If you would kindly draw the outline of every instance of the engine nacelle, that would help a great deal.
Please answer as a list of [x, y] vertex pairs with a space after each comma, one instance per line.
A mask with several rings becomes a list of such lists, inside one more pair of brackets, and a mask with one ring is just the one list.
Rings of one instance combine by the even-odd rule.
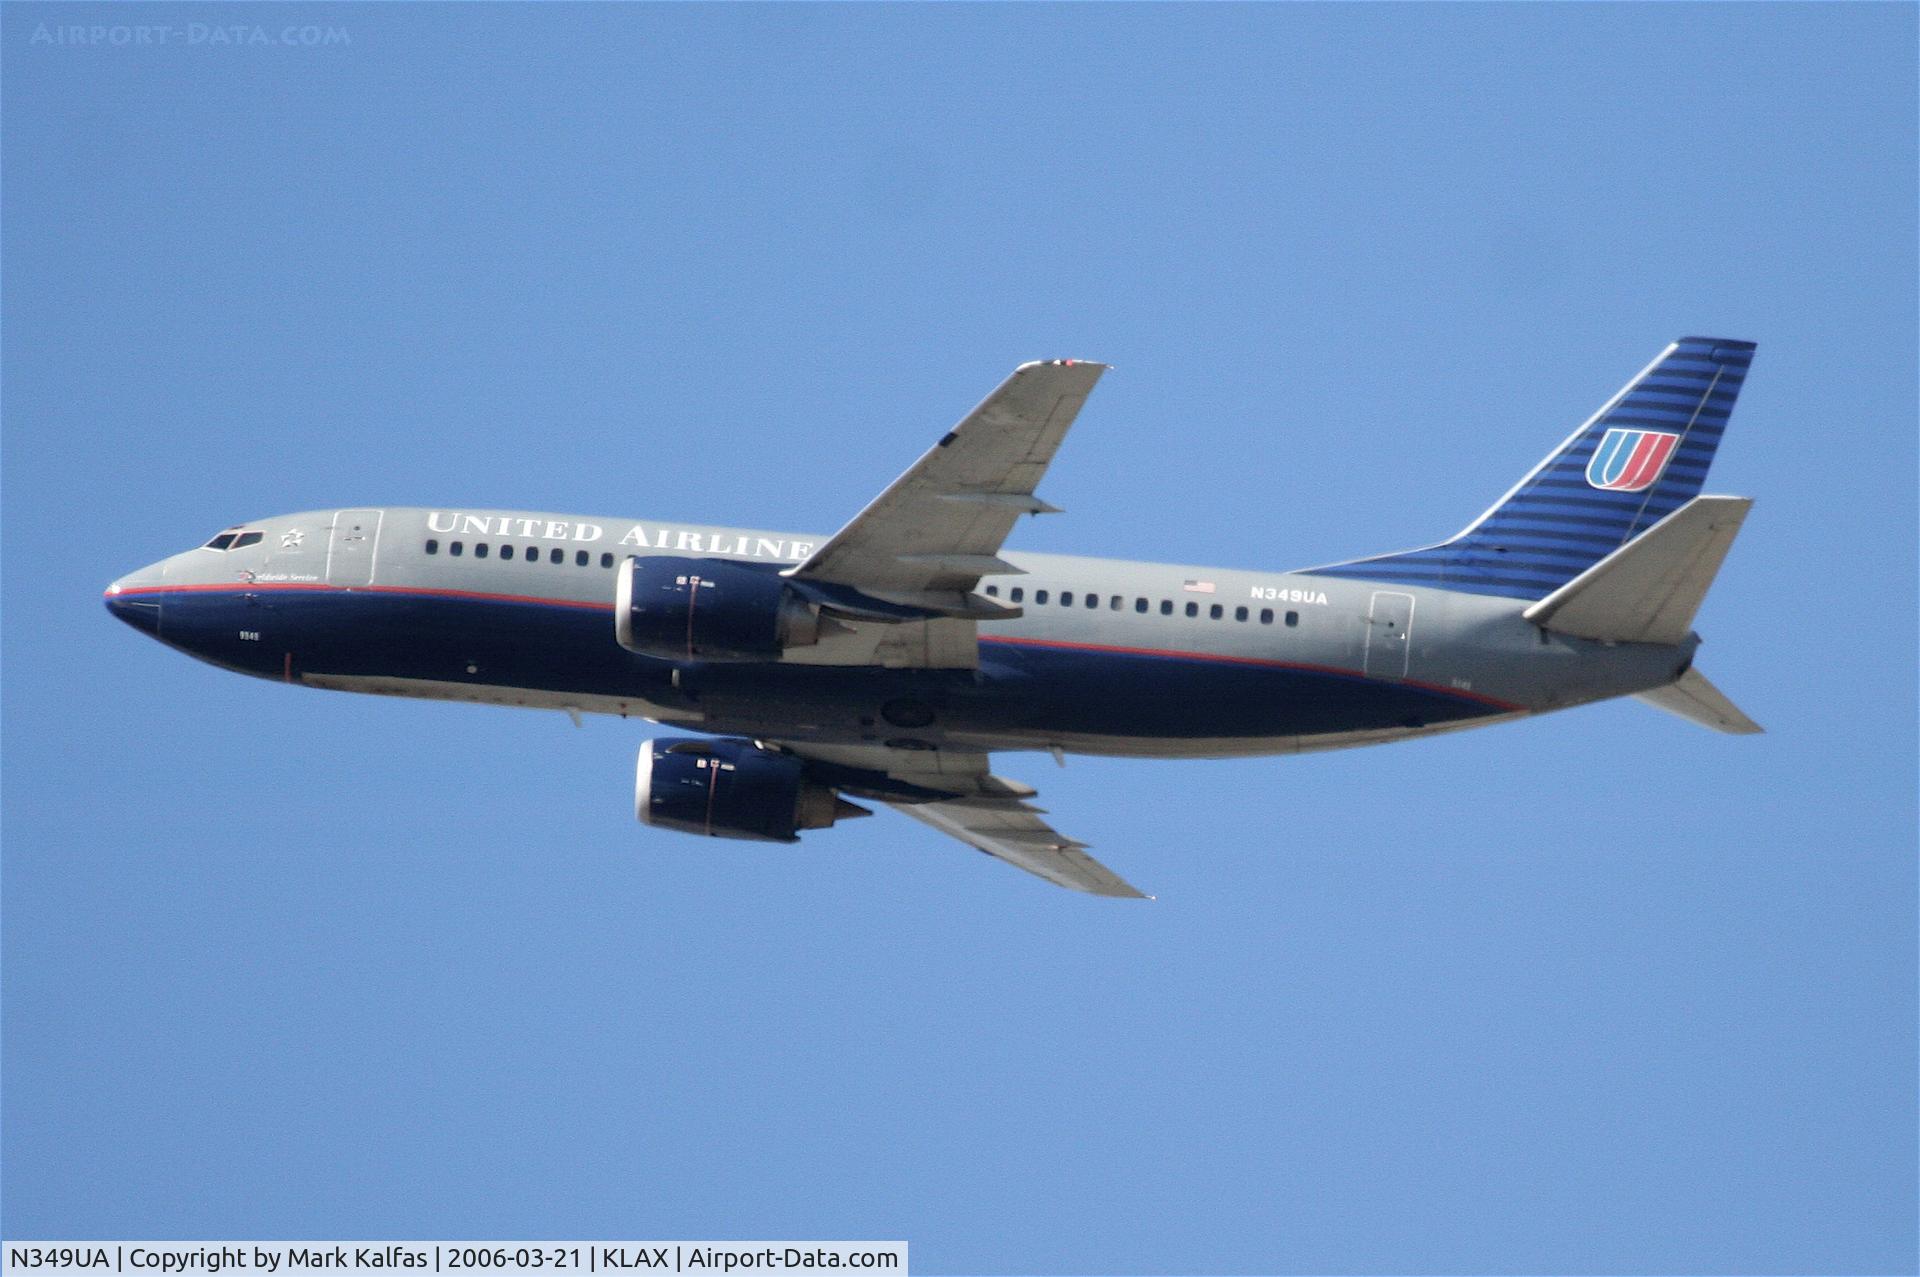
[[636, 817], [645, 824], [708, 836], [765, 841], [794, 842], [799, 830], [831, 827], [839, 819], [870, 815], [869, 811], [839, 798], [831, 787], [808, 780], [802, 760], [737, 739], [670, 738], [645, 742], [638, 755], [635, 794]]
[[673, 660], [762, 661], [776, 659], [783, 650], [818, 643], [823, 628], [819, 612], [775, 572], [727, 560], [668, 556], [630, 557], [621, 565], [616, 582], [615, 634], [621, 646], [641, 654]]

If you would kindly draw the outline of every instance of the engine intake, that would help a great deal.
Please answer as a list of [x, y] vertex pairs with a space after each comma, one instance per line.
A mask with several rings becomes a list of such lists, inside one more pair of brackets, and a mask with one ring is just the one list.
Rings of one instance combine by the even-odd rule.
[[809, 646], [820, 641], [823, 624], [817, 608], [801, 597], [777, 572], [722, 559], [653, 556], [628, 558], [620, 567], [616, 584], [615, 628], [620, 645], [637, 653], [673, 660], [763, 661], [775, 659], [787, 648]]
[[638, 755], [635, 800], [636, 817], [644, 824], [709, 836], [762, 841], [794, 842], [799, 830], [831, 827], [837, 820], [870, 815], [870, 811], [841, 799], [830, 786], [808, 780], [801, 759], [736, 739], [670, 738], [645, 742]]

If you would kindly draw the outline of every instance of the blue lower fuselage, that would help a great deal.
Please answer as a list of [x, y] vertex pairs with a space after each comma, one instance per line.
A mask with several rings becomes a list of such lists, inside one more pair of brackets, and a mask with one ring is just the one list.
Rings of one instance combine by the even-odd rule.
[[1420, 731], [1508, 715], [1520, 707], [1418, 683], [1289, 661], [997, 635], [983, 625], [978, 670], [916, 670], [775, 663], [675, 662], [630, 653], [614, 641], [610, 604], [385, 587], [320, 587], [153, 587], [109, 598], [116, 613], [201, 660], [265, 678], [352, 690], [632, 714], [713, 732], [833, 742], [1008, 748], [1068, 747], [1116, 753], [1258, 752], [1314, 747], [1308, 738]]

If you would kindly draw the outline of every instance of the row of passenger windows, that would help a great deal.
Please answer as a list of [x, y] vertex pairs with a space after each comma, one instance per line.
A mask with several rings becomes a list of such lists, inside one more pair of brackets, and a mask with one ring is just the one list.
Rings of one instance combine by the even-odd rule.
[[[535, 545], [516, 548], [512, 543], [498, 546], [498, 558], [512, 561], [517, 557], [529, 562], [540, 562], [542, 548]], [[546, 551], [547, 561], [555, 566], [564, 564], [568, 555], [562, 548], [554, 547]], [[453, 540], [444, 547], [448, 556], [459, 557], [466, 553], [466, 543]], [[572, 558], [576, 566], [585, 567], [591, 564], [592, 556], [587, 550], [576, 550]], [[1075, 607], [1075, 591], [1058, 591], [1058, 606]], [[1099, 609], [1102, 597], [1091, 591], [1083, 595], [1085, 609]], [[1272, 625], [1277, 617], [1273, 608], [1262, 608], [1258, 614], [1259, 624]], [[492, 553], [489, 544], [482, 542], [471, 547], [474, 558], [486, 559]], [[1037, 605], [1048, 605], [1051, 595], [1047, 588], [1033, 590], [1033, 602]], [[1135, 597], [1132, 609], [1137, 613], [1148, 614], [1151, 604], [1146, 597]], [[1250, 609], [1243, 605], [1233, 609], [1233, 619], [1239, 623], [1251, 620]], [[1225, 608], [1221, 603], [1210, 604], [1207, 613], [1210, 619], [1225, 619]], [[1011, 603], [1025, 602], [1025, 587], [1012, 587], [1007, 594]], [[599, 554], [599, 567], [612, 569], [617, 557], [609, 551]], [[1184, 604], [1184, 616], [1191, 618], [1200, 617], [1200, 605], [1192, 600]], [[1175, 615], [1174, 601], [1163, 599], [1157, 604], [1161, 616]], [[1126, 606], [1123, 596], [1111, 595], [1107, 605], [1109, 610], [1120, 611]], [[425, 542], [425, 552], [430, 555], [440, 554], [442, 547], [438, 540], [430, 539]], [[1289, 610], [1284, 615], [1285, 626], [1298, 626], [1300, 613]], [[1000, 586], [987, 585], [984, 592], [993, 598], [1000, 595]]]
[[[511, 544], [503, 544], [498, 547], [498, 557], [503, 560], [513, 560], [518, 557], [528, 562], [540, 562], [543, 549], [536, 545], [517, 547]], [[563, 565], [567, 559], [567, 552], [558, 546], [546, 550], [546, 560], [553, 565]], [[467, 547], [463, 541], [451, 541], [444, 548], [449, 556], [460, 557], [466, 553]], [[575, 566], [585, 567], [591, 564], [593, 557], [587, 550], [575, 550], [573, 556]], [[489, 543], [474, 543], [471, 548], [474, 557], [484, 559], [492, 552]], [[617, 557], [611, 552], [602, 552], [599, 556], [599, 567], [613, 568]], [[440, 554], [443, 548], [438, 540], [430, 539], [425, 542], [425, 552], [430, 555]]]
[[[1063, 590], [1058, 592], [1057, 603], [1064, 608], [1077, 605], [1075, 591]], [[1083, 606], [1088, 609], [1099, 609], [1102, 605], [1101, 596], [1093, 591], [1083, 594]], [[1107, 598], [1106, 608], [1113, 611], [1123, 611], [1127, 603], [1122, 595], [1112, 595]], [[1146, 597], [1135, 597], [1132, 604], [1133, 612], [1147, 614], [1153, 604]], [[1226, 610], [1223, 604], [1215, 603], [1208, 606], [1207, 614], [1210, 619], [1218, 620], [1226, 618]], [[1252, 615], [1249, 608], [1243, 605], [1233, 608], [1233, 619], [1238, 622], [1248, 622]], [[1033, 602], [1037, 605], [1049, 604], [1051, 593], [1047, 588], [1033, 590]], [[1163, 599], [1158, 602], [1158, 613], [1163, 616], [1174, 616], [1175, 606], [1173, 600]], [[1025, 587], [1010, 587], [1007, 600], [1015, 604], [1025, 601]], [[1275, 623], [1276, 615], [1272, 608], [1262, 608], [1258, 614], [1259, 623], [1269, 625]], [[1195, 619], [1201, 615], [1199, 602], [1189, 601], [1184, 604], [1184, 616]], [[1297, 627], [1300, 613], [1289, 610], [1284, 615], [1284, 625]], [[996, 584], [985, 587], [986, 595], [998, 597], [1001, 589]]]

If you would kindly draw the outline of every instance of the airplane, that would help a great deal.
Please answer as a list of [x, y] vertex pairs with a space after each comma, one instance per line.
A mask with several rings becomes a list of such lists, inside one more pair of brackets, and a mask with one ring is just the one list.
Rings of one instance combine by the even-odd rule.
[[1464, 531], [1431, 546], [1292, 571], [1259, 571], [1008, 552], [1003, 545], [1020, 517], [1059, 512], [1035, 491], [1105, 365], [1073, 359], [1024, 363], [842, 529], [827, 537], [649, 520], [454, 508], [342, 508], [249, 521], [113, 582], [104, 603], [118, 619], [189, 655], [234, 672], [324, 689], [637, 717], [678, 732], [639, 747], [634, 808], [641, 823], [703, 836], [785, 842], [886, 805], [1048, 881], [1105, 897], [1144, 895], [1048, 822], [1031, 785], [992, 774], [994, 752], [1201, 758], [1289, 754], [1414, 739], [1627, 695], [1728, 734], [1762, 730], [1695, 669], [1693, 619], [1752, 503], [1700, 491], [1756, 347], [1749, 342], [1689, 336], [1675, 341]]

